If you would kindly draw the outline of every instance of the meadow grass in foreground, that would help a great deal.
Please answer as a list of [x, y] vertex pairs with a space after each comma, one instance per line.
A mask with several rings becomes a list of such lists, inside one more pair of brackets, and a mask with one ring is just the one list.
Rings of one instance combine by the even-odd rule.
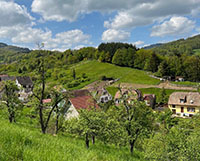
[[23, 160], [24, 161], [126, 161], [131, 160], [136, 161], [143, 160], [139, 158], [142, 156], [140, 152], [136, 151], [132, 157], [130, 154], [128, 148], [116, 148], [115, 146], [111, 146], [105, 145], [99, 142], [98, 141], [95, 145], [91, 145], [90, 149], [86, 149], [84, 145], [84, 140], [75, 138], [68, 136], [54, 136], [46, 134], [46, 135], [39, 133], [38, 129], [32, 130], [26, 128], [21, 126], [22, 125], [11, 124], [4, 120], [0, 119], [0, 161], [19, 161]]

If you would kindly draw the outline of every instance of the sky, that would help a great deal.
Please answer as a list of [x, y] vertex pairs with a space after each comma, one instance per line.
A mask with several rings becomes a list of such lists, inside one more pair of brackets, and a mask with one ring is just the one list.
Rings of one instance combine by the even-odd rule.
[[200, 0], [0, 0], [0, 41], [11, 45], [15, 45], [25, 47], [32, 49], [36, 49], [38, 44], [44, 43], [44, 48], [50, 50], [58, 50], [63, 51], [67, 49], [77, 49], [89, 46], [97, 47], [101, 42], [121, 42], [130, 43], [140, 47], [156, 43], [163, 43], [182, 38], [186, 38], [200, 33]]

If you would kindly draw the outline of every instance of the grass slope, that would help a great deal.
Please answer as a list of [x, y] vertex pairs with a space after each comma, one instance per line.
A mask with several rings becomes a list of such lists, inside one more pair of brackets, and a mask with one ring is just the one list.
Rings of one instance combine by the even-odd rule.
[[84, 146], [84, 141], [80, 139], [76, 139], [71, 137], [44, 135], [39, 132], [35, 129], [36, 130], [31, 130], [14, 124], [12, 125], [7, 122], [7, 121], [0, 119], [0, 125], [1, 123], [0, 130], [0, 160], [3, 161], [22, 161], [20, 160], [27, 161], [114, 161], [116, 160], [121, 161], [125, 161], [130, 160], [137, 161], [141, 160], [139, 156], [141, 154], [137, 151], [134, 156], [131, 156], [127, 148], [117, 148], [114, 146], [110, 146], [102, 144], [98, 142], [94, 145], [91, 145], [90, 149], [86, 149]]
[[[160, 94], [162, 89], [160, 88], [141, 88], [143, 89], [138, 89], [141, 90], [143, 94], [155, 94], [157, 98]], [[190, 92], [192, 91], [183, 90], [179, 90], [169, 89], [165, 89], [167, 97], [169, 98], [170, 95], [174, 92]]]
[[79, 74], [86, 73], [89, 77], [91, 80], [91, 82], [98, 80], [100, 77], [104, 75], [108, 77], [118, 78], [120, 79], [119, 82], [128, 83], [147, 84], [158, 84], [159, 82], [159, 80], [152, 78], [148, 76], [147, 72], [144, 71], [131, 68], [125, 67], [116, 66], [112, 64], [107, 63], [103, 63], [96, 61], [87, 61], [87, 62], [76, 65], [75, 67], [77, 74]]

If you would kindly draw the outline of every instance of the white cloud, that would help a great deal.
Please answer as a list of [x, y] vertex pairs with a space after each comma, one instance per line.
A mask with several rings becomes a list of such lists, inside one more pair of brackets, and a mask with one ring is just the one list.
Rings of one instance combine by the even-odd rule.
[[35, 19], [28, 13], [26, 8], [23, 6], [21, 6], [11, 1], [8, 2], [3, 0], [0, 0], [0, 12], [1, 14], [0, 27], [4, 27], [16, 25], [25, 25], [31, 23], [32, 19], [33, 20]]
[[60, 48], [60, 50], [63, 50], [69, 48], [73, 48], [81, 44], [89, 44], [90, 42], [89, 43], [90, 36], [86, 34], [85, 35], [82, 31], [77, 29], [64, 32], [56, 34], [54, 38], [50, 30], [47, 29], [45, 30], [34, 28], [30, 26], [26, 26], [18, 25], [19, 26], [7, 27], [0, 27], [0, 38], [9, 38], [12, 42], [18, 44], [30, 44], [34, 45], [37, 43], [43, 42], [45, 45], [45, 49], [56, 49]]
[[200, 8], [200, 0], [156, 0], [158, 1], [151, 2], [147, 1], [142, 3], [142, 2], [135, 5], [130, 9], [119, 10], [116, 16], [112, 19], [104, 22], [104, 26], [108, 28], [119, 29], [123, 29], [128, 28], [130, 29], [138, 26], [142, 26], [152, 24], [155, 22], [158, 22], [170, 17], [176, 16], [191, 15], [197, 14], [197, 10], [199, 14], [199, 12], [198, 8]]
[[[53, 49], [60, 48], [61, 50], [65, 48], [73, 48], [81, 44], [87, 44], [91, 42], [89, 42], [90, 36], [77, 29], [58, 33], [54, 36], [50, 30], [48, 29], [42, 30], [44, 29], [37, 28], [33, 25], [35, 20], [28, 12], [26, 8], [15, 3], [13, 2], [15, 1], [10, 1], [0, 0], [0, 10], [1, 14], [0, 27], [0, 39], [2, 38], [10, 40], [12, 43], [24, 45], [26, 44], [33, 47], [36, 43], [41, 43], [42, 41], [45, 45], [45, 49]], [[41, 19], [38, 21], [42, 21], [42, 17]]]
[[139, 47], [144, 44], [144, 41], [139, 41], [141, 40], [131, 43], [137, 47]]
[[112, 29], [107, 29], [109, 30], [104, 31], [102, 36], [102, 40], [106, 42], [119, 41], [124, 41], [128, 40], [129, 36], [130, 38], [130, 33], [125, 31]]
[[79, 14], [79, 13], [84, 12], [81, 10], [84, 10], [86, 4], [84, 0], [61, 0], [57, 1], [53, 0], [34, 0], [32, 4], [32, 11], [41, 14], [45, 20], [50, 20], [61, 21], [65, 20], [70, 21], [70, 22], [75, 20]]
[[65, 20], [70, 21], [75, 21], [80, 14], [84, 14], [96, 11], [104, 13], [107, 12], [117, 12], [117, 15], [112, 19], [108, 21], [105, 21], [104, 26], [108, 28], [117, 29], [133, 28], [137, 26], [141, 26], [151, 24], [158, 20], [167, 18], [167, 17], [188, 15], [192, 14], [197, 13], [200, 6], [200, 0], [140, 0], [97, 0], [61, 0], [57, 1], [53, 0], [33, 0], [32, 7], [32, 11], [41, 14], [45, 20], [50, 20], [61, 21]]
[[152, 30], [151, 36], [163, 36], [186, 35], [195, 28], [195, 22], [185, 17], [173, 17], [169, 20], [165, 21], [161, 24], [153, 27]]

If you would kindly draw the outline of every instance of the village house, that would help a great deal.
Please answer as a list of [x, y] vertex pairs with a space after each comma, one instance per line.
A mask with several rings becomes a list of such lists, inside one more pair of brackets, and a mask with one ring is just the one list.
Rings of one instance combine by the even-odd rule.
[[14, 81], [15, 79], [15, 77], [6, 75], [0, 75], [0, 82], [3, 81], [8, 81], [9, 80]]
[[103, 89], [98, 89], [95, 94], [94, 96], [97, 100], [97, 103], [105, 103], [112, 100], [112, 97], [109, 93], [105, 88], [101, 88]]
[[20, 76], [16, 77], [16, 85], [18, 86], [19, 90], [18, 95], [20, 100], [22, 101], [26, 101], [28, 97], [28, 96], [32, 94], [33, 87], [33, 83], [31, 79], [29, 78], [31, 77], [25, 76]]
[[181, 76], [176, 76], [175, 81], [177, 82], [181, 82], [185, 81], [183, 77]]
[[141, 101], [142, 99], [142, 92], [140, 90], [136, 89], [129, 90], [127, 89], [121, 89], [121, 92], [120, 90], [116, 92], [118, 93], [115, 94], [114, 100], [116, 105], [119, 105], [117, 104], [122, 103], [123, 99], [122, 101], [122, 96], [124, 96], [128, 98], [128, 102], [131, 103], [131, 101], [136, 100], [137, 100]]
[[156, 95], [154, 94], [144, 94], [143, 96], [143, 100], [146, 104], [148, 106], [152, 108], [153, 110], [155, 108], [156, 100]]
[[173, 113], [174, 114], [178, 116], [185, 117], [183, 116], [188, 116], [190, 117], [200, 112], [200, 94], [197, 92], [175, 92], [171, 94], [169, 98], [168, 105], [169, 108]]
[[109, 85], [109, 81], [97, 81], [92, 83], [86, 87], [91, 94], [97, 101], [97, 103], [105, 103], [111, 100], [112, 100], [112, 98], [111, 94], [107, 91], [105, 87]]
[[66, 114], [66, 119], [68, 119], [72, 118], [77, 117], [79, 116], [79, 112], [77, 112], [81, 109], [88, 109], [92, 107], [99, 108], [99, 105], [98, 107], [97, 103], [90, 94], [91, 93], [87, 90], [77, 90], [73, 92], [73, 96], [75, 97], [71, 97], [69, 100], [70, 106]]

